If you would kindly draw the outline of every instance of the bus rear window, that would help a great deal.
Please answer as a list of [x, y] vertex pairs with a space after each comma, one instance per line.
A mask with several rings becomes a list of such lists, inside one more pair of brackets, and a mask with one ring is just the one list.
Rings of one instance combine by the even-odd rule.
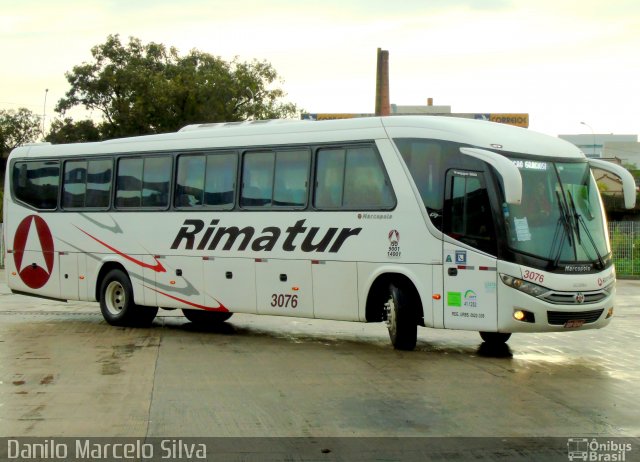
[[57, 205], [58, 192], [60, 179], [60, 167], [58, 161], [30, 161], [26, 162], [16, 162], [13, 167], [13, 190], [15, 198], [37, 209], [46, 210], [51, 210], [56, 209]]

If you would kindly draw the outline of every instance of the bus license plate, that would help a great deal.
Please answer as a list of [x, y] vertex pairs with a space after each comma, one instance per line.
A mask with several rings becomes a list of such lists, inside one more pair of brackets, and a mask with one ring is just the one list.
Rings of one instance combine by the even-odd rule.
[[577, 328], [583, 326], [583, 325], [585, 322], [585, 320], [569, 320], [565, 322], [564, 327], [567, 328]]

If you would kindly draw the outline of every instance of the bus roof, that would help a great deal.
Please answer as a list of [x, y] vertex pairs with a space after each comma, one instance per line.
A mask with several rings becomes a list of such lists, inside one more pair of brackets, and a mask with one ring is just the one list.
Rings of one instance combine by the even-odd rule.
[[11, 157], [36, 157], [144, 152], [177, 151], [192, 149], [227, 148], [273, 145], [356, 141], [386, 138], [410, 137], [449, 140], [495, 151], [506, 151], [534, 155], [576, 158], [585, 158], [584, 154], [574, 145], [564, 140], [525, 129], [491, 122], [440, 116], [393, 116], [389, 117], [371, 117], [323, 121], [291, 120], [256, 121], [192, 125], [186, 127], [175, 133], [130, 137], [90, 143], [21, 146], [12, 152]]

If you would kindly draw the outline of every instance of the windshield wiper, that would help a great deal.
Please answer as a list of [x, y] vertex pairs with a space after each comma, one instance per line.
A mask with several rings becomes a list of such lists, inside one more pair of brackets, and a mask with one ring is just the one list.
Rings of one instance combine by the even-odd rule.
[[569, 198], [569, 203], [573, 212], [571, 216], [574, 227], [576, 232], [577, 244], [582, 245], [580, 233], [579, 221], [580, 217], [577, 211], [572, 195], [570, 191], [568, 191], [567, 194]]
[[563, 244], [564, 244], [565, 236], [568, 240], [570, 247], [574, 247], [574, 254], [576, 253], [575, 246], [573, 246], [571, 222], [569, 217], [569, 213], [564, 204], [558, 191], [555, 191], [557, 199], [558, 206], [560, 213], [553, 240], [552, 242], [550, 256], [553, 255], [556, 241], [561, 228], [565, 231], [560, 240], [555, 258], [554, 259], [554, 267], [557, 267], [562, 254]]
[[580, 238], [580, 224], [582, 224], [584, 230], [586, 235], [592, 246], [595, 252], [601, 267], [604, 268], [604, 262], [595, 242], [592, 235], [589, 230], [581, 214], [577, 210], [571, 193], [569, 190], [568, 194], [570, 201], [571, 206], [573, 210], [573, 217], [576, 224], [576, 228], [578, 243], [582, 245]]

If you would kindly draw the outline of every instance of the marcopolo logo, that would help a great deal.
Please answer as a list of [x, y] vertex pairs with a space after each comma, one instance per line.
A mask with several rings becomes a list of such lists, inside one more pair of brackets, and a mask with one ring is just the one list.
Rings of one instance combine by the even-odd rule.
[[51, 232], [47, 224], [40, 216], [34, 215], [30, 215], [23, 219], [17, 227], [14, 239], [13, 248], [14, 262], [20, 278], [26, 285], [32, 289], [38, 289], [44, 286], [50, 278], [54, 263], [54, 246]]

